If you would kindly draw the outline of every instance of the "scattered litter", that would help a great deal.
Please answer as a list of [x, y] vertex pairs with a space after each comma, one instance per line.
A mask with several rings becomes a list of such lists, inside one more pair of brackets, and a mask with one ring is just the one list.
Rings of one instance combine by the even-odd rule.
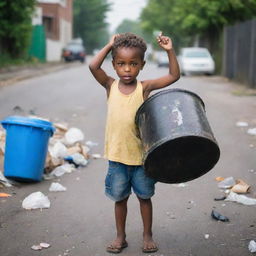
[[0, 198], [12, 197], [11, 196], [11, 194], [5, 193], [0, 193]]
[[54, 158], [64, 158], [67, 154], [67, 149], [66, 147], [62, 142], [58, 141], [52, 146], [49, 146], [48, 150], [49, 150], [50, 155]]
[[230, 188], [234, 186], [236, 183], [235, 179], [233, 177], [230, 177], [226, 178], [218, 183], [218, 187], [224, 189]]
[[8, 178], [7, 180], [1, 171], [0, 172], [0, 183], [4, 185], [6, 187], [11, 187], [12, 185], [10, 180], [9, 182]]
[[54, 123], [55, 128], [56, 128], [64, 132], [66, 132], [68, 129], [68, 125], [65, 123]]
[[256, 135], [256, 128], [251, 128], [247, 130], [247, 133], [251, 135]]
[[70, 163], [76, 164], [75, 165], [76, 167], [81, 166], [86, 166], [88, 164], [88, 160], [86, 159], [85, 158], [82, 154], [78, 153], [75, 153], [75, 154], [65, 157], [64, 159]]
[[59, 183], [55, 182], [53, 182], [50, 187], [49, 190], [49, 191], [54, 192], [60, 192], [68, 190], [65, 188], [67, 187], [65, 187]]
[[31, 194], [24, 199], [22, 203], [22, 207], [25, 209], [29, 210], [34, 209], [38, 209], [49, 208], [50, 206], [50, 202], [47, 196], [45, 196], [42, 192], [38, 191]]
[[74, 166], [71, 164], [65, 163], [67, 164], [64, 164], [55, 168], [50, 174], [51, 175], [55, 175], [53, 176], [59, 177], [66, 173], [70, 173], [75, 170]]
[[85, 144], [89, 147], [99, 146], [98, 145], [98, 143], [96, 142], [88, 141], [87, 140]]
[[250, 198], [244, 195], [239, 195], [234, 192], [231, 191], [230, 193], [225, 200], [226, 201], [231, 201], [251, 206], [252, 205], [256, 205], [256, 199], [254, 198]]
[[92, 154], [92, 156], [94, 159], [98, 159], [102, 157], [101, 156], [100, 154]]
[[253, 253], [256, 252], [256, 242], [253, 240], [252, 239], [249, 243], [248, 247], [249, 251]]
[[241, 127], [247, 127], [248, 125], [248, 123], [246, 122], [240, 121], [236, 123], [236, 126]]
[[41, 244], [40, 242], [40, 246], [43, 248], [49, 248], [51, 245], [47, 243], [42, 242]]
[[205, 239], [209, 239], [209, 234], [206, 234], [204, 235]]
[[68, 145], [72, 145], [76, 143], [76, 142], [80, 142], [84, 140], [84, 136], [83, 132], [80, 129], [73, 127], [69, 129], [65, 134], [65, 139]]
[[223, 222], [228, 222], [229, 220], [229, 218], [225, 216], [221, 215], [221, 214], [214, 210], [212, 210], [211, 214], [212, 218]]
[[219, 176], [214, 179], [219, 182], [224, 180], [226, 178]]
[[42, 250], [42, 247], [39, 245], [34, 245], [30, 248], [33, 250], [37, 251]]
[[33, 250], [39, 251], [40, 250], [49, 248], [51, 245], [47, 243], [41, 243], [38, 245], [34, 245], [30, 248]]
[[232, 191], [236, 193], [247, 193], [250, 187], [247, 183], [240, 179], [238, 179], [237, 182], [237, 184], [232, 187], [231, 190]]
[[222, 201], [226, 199], [226, 196], [221, 196], [223, 197], [214, 198], [215, 201]]

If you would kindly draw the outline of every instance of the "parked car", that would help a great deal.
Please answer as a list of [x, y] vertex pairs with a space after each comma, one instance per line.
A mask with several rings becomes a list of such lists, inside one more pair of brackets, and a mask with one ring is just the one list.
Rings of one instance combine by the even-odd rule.
[[166, 52], [159, 52], [161, 51], [157, 52], [156, 56], [155, 56], [158, 68], [159, 67], [168, 67], [169, 65], [169, 60]]
[[211, 75], [214, 73], [215, 69], [215, 63], [212, 57], [207, 48], [193, 47], [190, 47], [186, 48], [182, 48], [178, 57], [179, 67], [180, 65], [180, 70], [182, 75], [197, 74], [204, 74]]
[[79, 60], [83, 63], [84, 61], [85, 63], [86, 55], [85, 49], [82, 44], [77, 44], [71, 43], [73, 44], [69, 44], [63, 49], [62, 56], [64, 59], [64, 60], [68, 62], [69, 61]]

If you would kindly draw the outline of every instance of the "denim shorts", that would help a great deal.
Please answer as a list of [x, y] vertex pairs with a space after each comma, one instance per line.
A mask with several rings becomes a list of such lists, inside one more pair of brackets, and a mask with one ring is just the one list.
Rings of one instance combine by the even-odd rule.
[[105, 193], [108, 197], [114, 201], [120, 201], [128, 197], [131, 193], [131, 187], [134, 193], [141, 199], [147, 199], [151, 198], [154, 194], [156, 181], [151, 178], [146, 176], [144, 171], [143, 166], [139, 165], [140, 166], [133, 166], [127, 165], [117, 162], [109, 161], [109, 165], [108, 172], [105, 179]]

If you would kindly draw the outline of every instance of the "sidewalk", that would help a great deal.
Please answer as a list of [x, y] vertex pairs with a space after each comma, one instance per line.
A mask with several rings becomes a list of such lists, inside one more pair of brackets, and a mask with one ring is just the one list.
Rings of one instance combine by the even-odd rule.
[[29, 64], [22, 66], [13, 66], [6, 68], [0, 68], [0, 87], [9, 85], [19, 81], [34, 77], [61, 70], [81, 65], [81, 63], [79, 62], [72, 62], [66, 63], [61, 61], [59, 62], [39, 63], [33, 64]]

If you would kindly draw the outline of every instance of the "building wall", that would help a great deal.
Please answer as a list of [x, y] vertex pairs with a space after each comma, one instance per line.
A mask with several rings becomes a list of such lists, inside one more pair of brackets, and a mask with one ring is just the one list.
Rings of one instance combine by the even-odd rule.
[[61, 59], [61, 53], [62, 49], [72, 38], [72, 30], [73, 10], [72, 6], [73, 4], [73, 0], [39, 0], [38, 5], [42, 8], [43, 24], [45, 28], [47, 40], [47, 61], [56, 61]]

